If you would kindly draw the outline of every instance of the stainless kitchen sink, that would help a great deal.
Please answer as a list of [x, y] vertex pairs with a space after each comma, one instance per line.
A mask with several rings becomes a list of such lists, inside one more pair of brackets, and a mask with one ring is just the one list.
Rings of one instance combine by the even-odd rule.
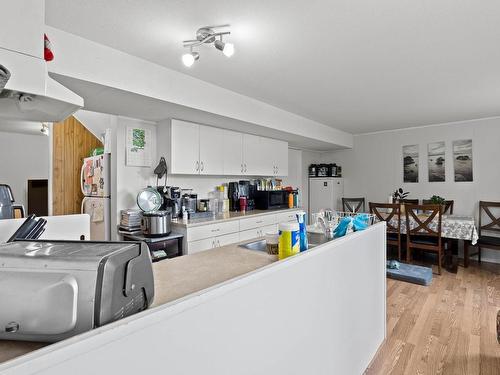
[[[266, 246], [266, 240], [258, 240], [247, 243], [238, 246], [250, 250], [266, 252], [267, 251]], [[328, 242], [328, 241], [325, 236], [321, 235], [312, 235], [308, 234], [309, 249], [310, 249], [323, 243]]]

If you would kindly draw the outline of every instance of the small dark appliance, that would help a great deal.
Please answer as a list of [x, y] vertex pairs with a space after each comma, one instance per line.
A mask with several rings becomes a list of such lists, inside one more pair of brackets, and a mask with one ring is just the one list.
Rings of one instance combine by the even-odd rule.
[[256, 191], [255, 196], [255, 208], [263, 210], [284, 208], [288, 208], [287, 196], [287, 192], [283, 190], [278, 190], [274, 191]]

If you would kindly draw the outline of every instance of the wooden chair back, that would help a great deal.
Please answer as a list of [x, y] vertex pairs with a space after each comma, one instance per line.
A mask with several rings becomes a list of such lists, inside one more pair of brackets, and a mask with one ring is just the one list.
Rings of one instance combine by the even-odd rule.
[[[454, 204], [454, 200], [446, 200], [444, 206], [443, 214], [447, 214], [452, 215], [453, 213]], [[422, 203], [425, 204], [432, 204], [432, 201], [430, 200], [423, 200]]]
[[[439, 242], [441, 241], [442, 213], [442, 209], [441, 205], [421, 205], [405, 204], [406, 220], [406, 230], [410, 241], [412, 236], [425, 236], [438, 238]], [[436, 219], [438, 223], [434, 229], [431, 226]], [[409, 227], [412, 221], [416, 224], [413, 228]], [[418, 212], [425, 212], [425, 215], [419, 215]]]
[[358, 213], [359, 212], [365, 212], [365, 198], [342, 198], [343, 211], [346, 212]]
[[409, 204], [418, 205], [419, 203], [419, 199], [402, 199], [401, 201], [400, 199], [400, 203]]
[[[401, 225], [401, 205], [399, 204], [379, 203], [369, 202], [370, 213], [374, 215], [378, 221], [386, 221], [387, 232], [395, 233], [399, 234]], [[396, 225], [391, 224], [391, 220], [395, 217]]]
[[[500, 211], [500, 202], [480, 201], [479, 204], [479, 235], [480, 237], [483, 230], [487, 231], [500, 232], [500, 214], [497, 212]], [[486, 216], [486, 222], [483, 220], [483, 216]], [[492, 213], [492, 209], [498, 209], [493, 212]]]

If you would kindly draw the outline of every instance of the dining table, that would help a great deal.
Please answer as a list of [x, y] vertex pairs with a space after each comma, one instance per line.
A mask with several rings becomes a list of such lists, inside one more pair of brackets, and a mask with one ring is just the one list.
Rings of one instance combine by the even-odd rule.
[[[478, 238], [478, 233], [474, 217], [465, 215], [442, 215], [441, 232], [442, 238], [458, 240], [464, 240], [464, 267], [468, 267], [469, 263], [469, 245], [476, 245]], [[401, 234], [406, 234], [407, 226], [406, 216], [402, 212], [400, 222], [400, 230]], [[432, 230], [437, 230], [438, 224], [438, 219], [436, 216], [429, 224], [429, 228]], [[409, 224], [412, 230], [419, 225], [414, 218], [410, 216]], [[387, 223], [394, 227], [397, 227], [397, 216], [394, 215]], [[423, 221], [430, 216], [425, 213], [418, 213], [418, 218]]]

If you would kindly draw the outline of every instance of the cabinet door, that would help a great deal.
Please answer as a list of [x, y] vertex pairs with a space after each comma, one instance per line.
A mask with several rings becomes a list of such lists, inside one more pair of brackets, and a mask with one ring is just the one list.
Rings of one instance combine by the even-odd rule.
[[227, 130], [223, 130], [223, 141], [222, 146], [224, 153], [224, 175], [242, 175], [244, 170], [243, 167], [243, 134], [241, 133]]
[[274, 157], [276, 169], [276, 175], [281, 176], [288, 176], [288, 142], [284, 141], [277, 140], [273, 140], [274, 142]]
[[206, 250], [214, 248], [216, 245], [216, 241], [215, 237], [211, 237], [213, 238], [202, 239], [204, 240], [192, 241], [188, 242], [187, 249], [187, 254], [192, 254]]
[[209, 175], [224, 175], [224, 149], [221, 144], [221, 140], [223, 140], [224, 134], [223, 129], [199, 125], [199, 134], [200, 174]]
[[199, 158], [199, 125], [193, 123], [177, 120], [172, 120], [171, 129], [171, 162], [169, 174], [199, 174], [200, 167]]
[[218, 236], [215, 238], [216, 242], [216, 247], [220, 247], [232, 244], [239, 242], [239, 233], [233, 233], [231, 234], [224, 235], [222, 236]]
[[245, 241], [257, 238], [261, 236], [260, 232], [261, 230], [261, 228], [257, 228], [253, 229], [242, 231], [239, 234], [239, 240], [241, 241]]
[[275, 140], [268, 138], [260, 137], [259, 155], [259, 166], [258, 175], [268, 176], [272, 176], [276, 175], [275, 152]]
[[43, 59], [43, 53], [45, 21], [45, 2], [38, 0], [2, 0], [1, 5], [0, 38], [0, 47], [32, 56]]
[[261, 165], [262, 161], [260, 146], [260, 137], [258, 136], [247, 134], [243, 134], [243, 159], [244, 169], [243, 174], [255, 176], [260, 175], [265, 175], [261, 173], [263, 169]]

